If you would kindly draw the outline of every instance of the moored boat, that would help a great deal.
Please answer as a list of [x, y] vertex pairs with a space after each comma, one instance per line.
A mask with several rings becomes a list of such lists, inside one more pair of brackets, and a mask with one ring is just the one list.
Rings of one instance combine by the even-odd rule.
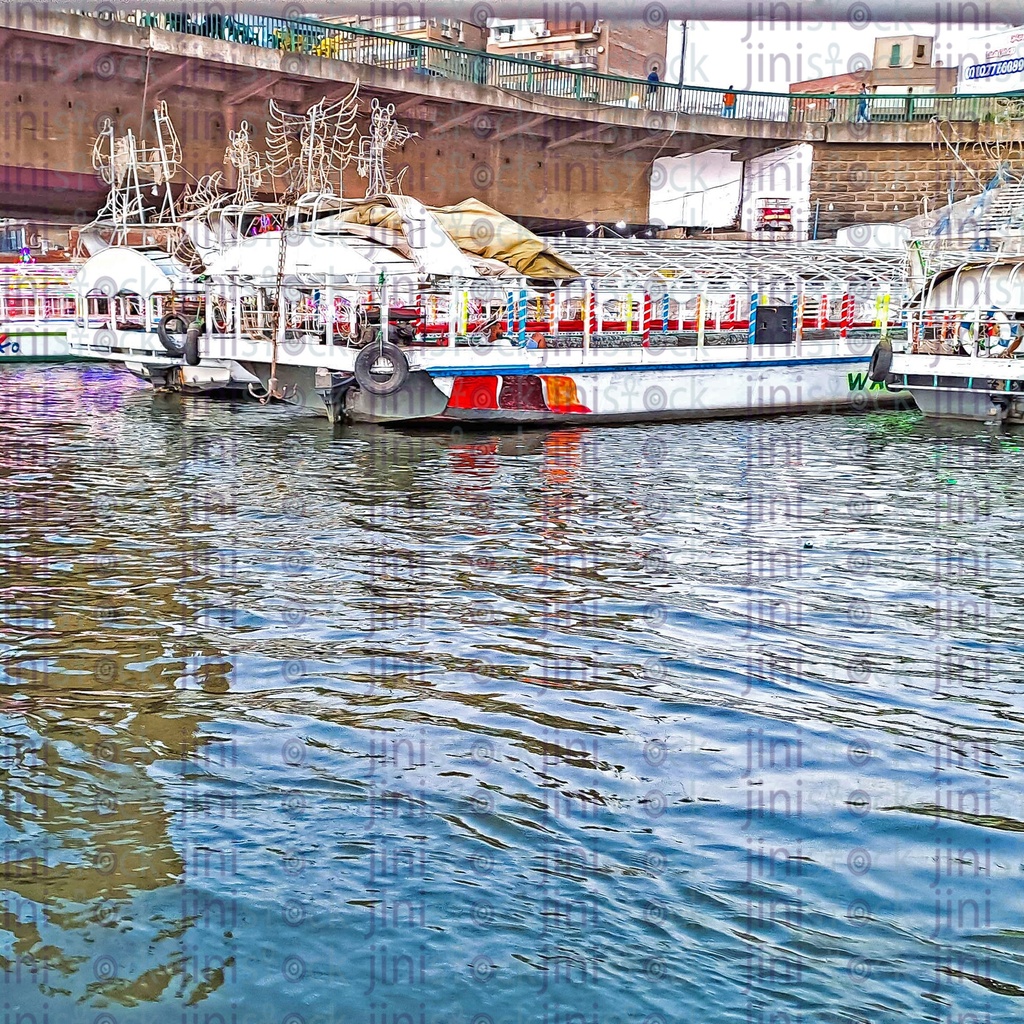
[[71, 358], [66, 333], [74, 321], [75, 303], [70, 284], [79, 267], [68, 263], [38, 265], [7, 262], [0, 264], [0, 363], [61, 362]]
[[935, 274], [915, 298], [908, 311], [908, 335], [904, 346], [879, 346], [872, 358], [871, 380], [884, 382], [890, 388], [907, 390], [925, 416], [995, 423], [1024, 423], [1024, 327], [1024, 256], [1004, 256], [988, 259], [981, 258]]
[[[265, 168], [290, 184], [273, 203], [254, 198], [265, 177], [244, 124], [225, 154], [240, 172], [234, 192], [224, 192], [216, 175], [198, 184], [178, 205], [167, 184], [181, 153], [164, 107], [155, 114], [160, 144], [128, 174], [129, 188], [113, 172], [118, 148], [109, 124], [98, 138], [93, 159], [111, 185], [106, 231], [115, 244], [86, 262], [76, 280], [76, 323], [68, 335], [75, 355], [118, 361], [155, 385], [196, 391], [238, 386], [265, 401], [284, 400], [340, 420], [398, 423], [420, 421], [519, 425], [634, 421], [856, 409], [892, 404], [898, 397], [867, 382], [869, 354], [877, 339], [899, 328], [899, 302], [891, 302], [895, 263], [878, 277], [861, 265], [842, 264], [842, 278], [821, 274], [822, 251], [750, 265], [741, 257], [723, 279], [720, 260], [701, 256], [702, 267], [668, 264], [597, 266], [582, 274], [550, 244], [475, 199], [449, 207], [428, 207], [402, 194], [384, 155], [409, 134], [393, 121], [393, 109], [371, 104], [370, 134], [360, 140], [359, 170], [369, 180], [365, 199], [341, 198], [340, 173], [353, 154], [358, 93], [332, 105], [316, 104], [304, 118], [271, 108]], [[152, 223], [170, 224], [164, 253], [128, 249], [129, 219]], [[155, 214], [135, 179], [159, 181]]]
[[[340, 420], [405, 423], [420, 420], [463, 423], [552, 424], [701, 418], [869, 408], [893, 404], [898, 396], [867, 384], [868, 358], [877, 338], [897, 326], [887, 308], [880, 319], [873, 299], [858, 298], [839, 287], [811, 292], [799, 281], [752, 282], [714, 290], [701, 281], [662, 277], [581, 278], [545, 245], [515, 224], [516, 252], [484, 258], [440, 214], [404, 197], [378, 197], [371, 201], [335, 201], [328, 219], [290, 227], [282, 260], [280, 231], [248, 239], [211, 257], [203, 282], [183, 274], [173, 287], [165, 271], [130, 250], [109, 250], [86, 264], [78, 280], [80, 313], [71, 348], [79, 355], [123, 360], [137, 374], [163, 386], [185, 385], [182, 374], [205, 373], [215, 380], [241, 382], [259, 396], [283, 399]], [[477, 204], [474, 229], [493, 216], [489, 236], [501, 236], [505, 219]], [[414, 235], [426, 226], [433, 243], [417, 246]], [[182, 339], [166, 338], [171, 320]], [[534, 242], [524, 257], [522, 243]]]

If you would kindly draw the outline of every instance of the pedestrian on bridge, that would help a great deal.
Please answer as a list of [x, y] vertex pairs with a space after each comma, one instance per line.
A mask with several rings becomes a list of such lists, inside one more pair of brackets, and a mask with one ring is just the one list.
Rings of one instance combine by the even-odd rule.
[[868, 98], [870, 94], [866, 83], [862, 84], [856, 109], [855, 123], [870, 123], [871, 119]]
[[735, 117], [736, 98], [736, 94], [733, 90], [733, 86], [731, 84], [723, 95], [723, 102], [722, 117]]
[[647, 89], [647, 102], [649, 106], [656, 95], [660, 80], [657, 65], [654, 66], [647, 77], [648, 84]]

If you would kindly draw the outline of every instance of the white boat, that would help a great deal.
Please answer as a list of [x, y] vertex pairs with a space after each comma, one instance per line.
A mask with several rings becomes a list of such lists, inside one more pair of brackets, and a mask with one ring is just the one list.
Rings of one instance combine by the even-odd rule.
[[999, 423], [1024, 423], [1024, 327], [1024, 256], [1003, 256], [967, 262], [934, 275], [916, 297], [908, 312], [908, 334], [906, 344], [895, 348], [880, 343], [872, 358], [871, 376], [876, 385], [908, 391], [924, 415], [933, 417]]
[[279, 230], [211, 252], [203, 281], [181, 272], [176, 280], [144, 255], [122, 248], [109, 249], [86, 263], [74, 285], [79, 295], [78, 323], [70, 335], [75, 355], [119, 360], [139, 375], [162, 386], [185, 386], [189, 374], [201, 373], [211, 384], [243, 383], [256, 395], [287, 400], [335, 419], [369, 422], [418, 421], [547, 424], [685, 419], [870, 408], [894, 403], [898, 396], [868, 387], [868, 363], [877, 338], [896, 324], [839, 287], [813, 293], [795, 280], [710, 289], [700, 281], [646, 277], [581, 278], [542, 241], [477, 203], [473, 227], [480, 236], [515, 240], [484, 257], [466, 233], [451, 228], [451, 210], [430, 210], [404, 196], [358, 201], [331, 200], [329, 215], [290, 227], [283, 256]]
[[74, 323], [75, 301], [69, 283], [79, 268], [65, 263], [47, 264], [0, 263], [0, 364], [35, 362], [62, 362], [71, 359], [66, 332]]
[[[264, 400], [286, 400], [337, 420], [385, 422], [427, 421], [548, 424], [652, 420], [867, 408], [896, 401], [895, 395], [868, 389], [868, 359], [875, 342], [898, 325], [899, 313], [886, 294], [892, 288], [857, 267], [843, 267], [860, 285], [823, 276], [815, 258], [735, 264], [735, 277], [723, 280], [713, 253], [700, 257], [714, 272], [653, 264], [598, 267], [583, 275], [546, 242], [476, 200], [434, 209], [401, 194], [385, 154], [410, 136], [393, 118], [393, 108], [371, 103], [370, 133], [358, 141], [359, 170], [368, 178], [367, 197], [340, 198], [341, 169], [355, 156], [357, 89], [348, 98], [295, 115], [271, 107], [265, 164], [253, 149], [246, 124], [233, 134], [226, 155], [239, 174], [234, 192], [225, 192], [217, 175], [202, 180], [179, 204], [168, 186], [182, 155], [165, 108], [156, 111], [157, 146], [119, 145], [109, 124], [97, 138], [93, 161], [112, 189], [101, 220], [113, 245], [91, 257], [75, 279], [76, 321], [68, 336], [74, 355], [118, 361], [154, 385], [190, 391], [240, 387]], [[123, 244], [136, 224], [169, 224], [178, 256], [134, 251]], [[279, 202], [263, 203], [253, 197], [267, 183], [264, 171], [289, 183]], [[115, 175], [121, 149], [148, 154]]]

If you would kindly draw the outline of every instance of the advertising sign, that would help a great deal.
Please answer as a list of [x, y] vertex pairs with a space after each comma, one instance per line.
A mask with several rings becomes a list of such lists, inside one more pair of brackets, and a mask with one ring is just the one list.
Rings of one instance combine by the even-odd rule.
[[973, 52], [965, 55], [959, 70], [957, 91], [961, 93], [992, 94], [1024, 92], [1024, 27], [1009, 29], [978, 39], [973, 46]]

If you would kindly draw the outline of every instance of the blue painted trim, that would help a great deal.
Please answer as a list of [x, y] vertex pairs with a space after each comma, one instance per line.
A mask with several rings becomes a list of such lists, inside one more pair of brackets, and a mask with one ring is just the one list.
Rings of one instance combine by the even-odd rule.
[[639, 372], [661, 372], [691, 370], [711, 370], [741, 368], [817, 366], [848, 364], [867, 364], [869, 356], [856, 356], [824, 359], [774, 360], [756, 360], [732, 362], [648, 365], [598, 366], [556, 368], [512, 366], [499, 366], [484, 368], [462, 368], [448, 367], [424, 368], [424, 372], [436, 377], [463, 376], [516, 376], [520, 375], [561, 376], [589, 373]]

